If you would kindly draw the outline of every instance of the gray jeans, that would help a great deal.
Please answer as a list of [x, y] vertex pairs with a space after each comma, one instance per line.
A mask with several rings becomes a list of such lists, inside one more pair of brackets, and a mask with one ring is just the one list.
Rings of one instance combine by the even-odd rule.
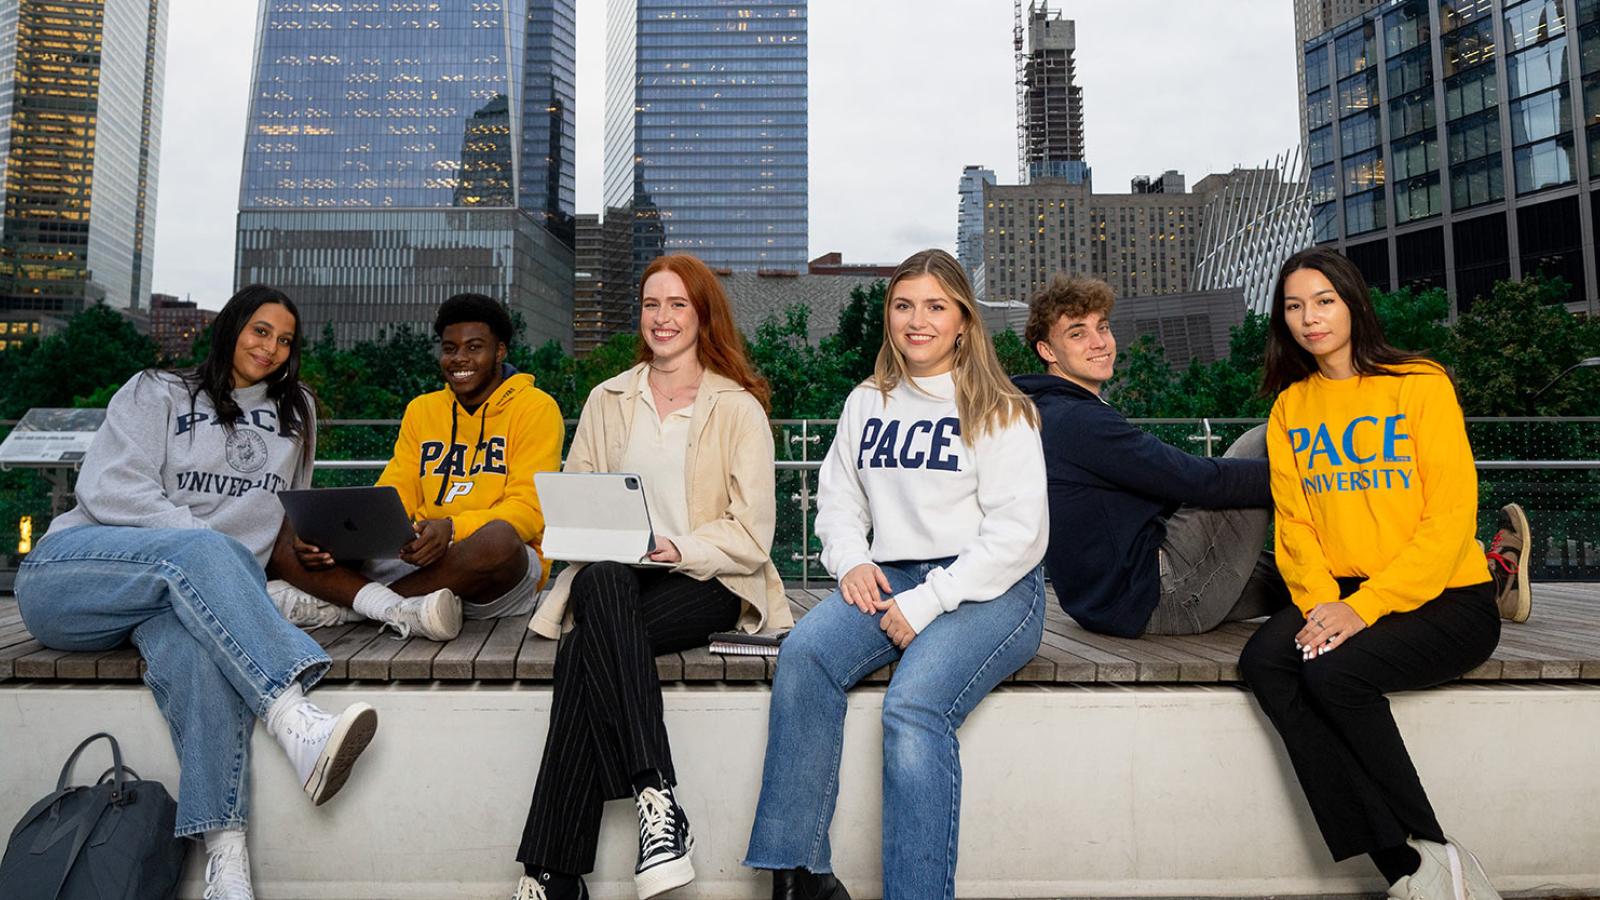
[[[1182, 507], [1167, 520], [1167, 536], [1158, 551], [1161, 596], [1145, 629], [1145, 634], [1164, 635], [1200, 634], [1226, 622], [1271, 615], [1289, 602], [1288, 591], [1277, 571], [1272, 550], [1264, 549], [1271, 526], [1271, 510], [1266, 508], [1216, 510]], [[1266, 458], [1265, 424], [1247, 431], [1226, 450], [1225, 457]]]

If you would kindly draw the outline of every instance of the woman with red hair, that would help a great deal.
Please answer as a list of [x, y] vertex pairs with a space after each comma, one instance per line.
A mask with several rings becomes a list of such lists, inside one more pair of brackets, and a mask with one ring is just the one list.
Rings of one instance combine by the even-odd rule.
[[770, 389], [752, 367], [720, 281], [703, 262], [686, 254], [656, 258], [644, 272], [640, 290], [640, 363], [594, 388], [585, 403], [563, 470], [571, 472], [629, 472], [639, 474], [657, 538], [650, 559], [671, 568], [638, 568], [612, 562], [569, 566], [559, 577], [528, 627], [546, 638], [562, 637], [556, 658], [551, 722], [518, 857], [525, 867], [516, 900], [575, 900], [589, 895], [581, 877], [593, 869], [603, 802], [634, 795], [640, 818], [636, 889], [642, 899], [682, 885], [693, 879], [689, 822], [678, 802], [655, 656], [706, 645], [708, 634], [737, 627], [748, 632], [791, 627], [793, 621], [770, 552], [775, 526], [774, 446], [766, 415]]

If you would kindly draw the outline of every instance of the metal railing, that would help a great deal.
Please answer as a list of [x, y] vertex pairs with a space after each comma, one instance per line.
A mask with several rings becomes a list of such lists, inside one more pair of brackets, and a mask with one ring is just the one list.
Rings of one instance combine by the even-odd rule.
[[[1529, 556], [1534, 578], [1545, 580], [1600, 580], [1600, 417], [1577, 418], [1475, 418], [1466, 420], [1479, 472], [1479, 533], [1490, 532], [1500, 505], [1516, 500], [1528, 510], [1535, 529], [1535, 546]], [[828, 578], [818, 563], [819, 546], [811, 529], [815, 508], [816, 472], [834, 436], [836, 420], [773, 420], [776, 455], [778, 522], [772, 556], [783, 577], [804, 584]], [[326, 420], [320, 425], [316, 483], [323, 486], [370, 483], [390, 455], [400, 420]], [[41, 535], [50, 512], [49, 489], [37, 471], [0, 472], [0, 566], [17, 541], [17, 521], [22, 514], [34, 516], [34, 536]], [[1259, 418], [1135, 419], [1135, 423], [1176, 447], [1205, 456], [1220, 455], [1240, 434], [1262, 422]], [[0, 420], [0, 437], [15, 423]], [[568, 442], [576, 420], [566, 421]]]

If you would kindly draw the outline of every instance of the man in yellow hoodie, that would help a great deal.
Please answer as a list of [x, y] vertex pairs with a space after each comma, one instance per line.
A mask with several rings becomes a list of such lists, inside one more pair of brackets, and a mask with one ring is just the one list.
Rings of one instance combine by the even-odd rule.
[[367, 561], [360, 569], [337, 565], [327, 553], [297, 540], [281, 543], [275, 557], [289, 556], [273, 573], [286, 581], [269, 582], [269, 590], [292, 623], [306, 625], [334, 624], [360, 617], [386, 622], [401, 632], [447, 641], [459, 633], [462, 617], [487, 618], [530, 613], [549, 568], [539, 551], [545, 523], [533, 482], [534, 472], [559, 469], [564, 430], [562, 416], [553, 398], [534, 386], [534, 378], [504, 363], [514, 330], [504, 306], [482, 294], [457, 294], [441, 305], [434, 324], [445, 388], [413, 399], [407, 406], [392, 456], [377, 483], [395, 488], [414, 523], [416, 537], [395, 559]]

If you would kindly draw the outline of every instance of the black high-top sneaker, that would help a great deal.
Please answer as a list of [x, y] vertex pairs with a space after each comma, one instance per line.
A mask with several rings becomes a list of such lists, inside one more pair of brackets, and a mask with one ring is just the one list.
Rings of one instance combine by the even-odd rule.
[[671, 787], [662, 788], [646, 787], [635, 797], [639, 813], [639, 853], [635, 873], [635, 885], [640, 900], [644, 900], [693, 881], [695, 874], [690, 856], [693, 848], [693, 839], [688, 821], [681, 806], [676, 801]]
[[816, 874], [802, 868], [773, 870], [773, 900], [851, 900], [850, 895], [833, 874]]

